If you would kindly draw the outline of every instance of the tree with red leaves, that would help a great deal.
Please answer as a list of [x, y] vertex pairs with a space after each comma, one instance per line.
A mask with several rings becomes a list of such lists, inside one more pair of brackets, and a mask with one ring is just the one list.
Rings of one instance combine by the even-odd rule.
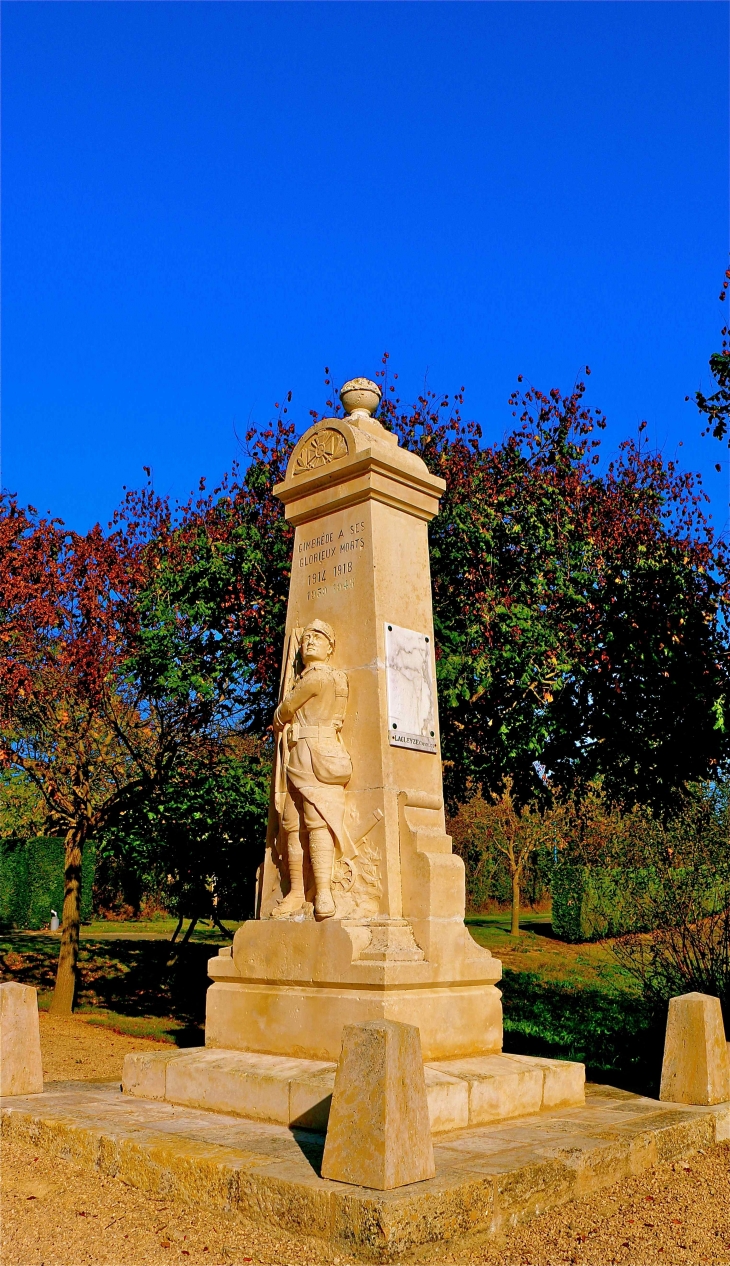
[[[730, 327], [726, 324], [721, 330], [721, 350], [712, 354], [709, 361], [709, 367], [715, 389], [709, 396], [698, 390], [695, 394], [695, 399], [698, 409], [706, 424], [703, 435], [710, 433], [716, 438], [722, 441], [727, 439], [730, 445]], [[720, 302], [725, 302], [730, 284], [730, 270], [726, 270], [719, 298]], [[721, 470], [719, 462], [715, 469]]]
[[[613, 800], [668, 811], [689, 781], [709, 776], [726, 754], [728, 560], [703, 515], [701, 490], [688, 475], [646, 450], [642, 433], [601, 473], [596, 433], [605, 425], [601, 413], [586, 407], [582, 382], [568, 396], [529, 389], [511, 399], [515, 427], [501, 444], [482, 447], [479, 426], [461, 420], [462, 393], [452, 402], [425, 390], [412, 408], [403, 408], [388, 380], [380, 417], [448, 483], [440, 514], [430, 527], [445, 783], [451, 806], [479, 790], [497, 796], [508, 783], [517, 806], [580, 790], [599, 774]], [[205, 766], [212, 745], [234, 732], [265, 736], [275, 700], [290, 566], [291, 532], [271, 488], [282, 477], [294, 439], [283, 410], [275, 426], [254, 440], [250, 467], [174, 509], [149, 486], [127, 496], [106, 536], [98, 527], [82, 537], [6, 498], [0, 516], [0, 759], [35, 784], [66, 839], [66, 896], [54, 1010], [72, 1007], [79, 931], [79, 869], [84, 840], [145, 817], [153, 837], [157, 811], [179, 832], [180, 807], [193, 784], [176, 775]]]
[[19, 771], [39, 790], [49, 813], [64, 828], [66, 851], [62, 941], [53, 1010], [65, 1014], [72, 1009], [79, 933], [81, 862], [84, 843], [111, 811], [121, 791], [137, 774], [126, 737], [136, 732], [135, 746], [147, 748], [149, 727], [133, 701], [117, 688], [118, 673], [126, 651], [124, 629], [128, 621], [134, 576], [120, 533], [106, 537], [97, 526], [86, 537], [65, 531], [61, 522], [42, 518], [5, 497], [0, 522], [0, 761]]
[[45, 519], [6, 496], [0, 506], [0, 762], [28, 778], [42, 796], [54, 826], [64, 831], [66, 846], [62, 937], [52, 1010], [66, 1015], [73, 1009], [79, 941], [81, 857], [86, 840], [115, 826], [141, 801], [155, 801], [181, 763], [192, 760], [227, 727], [263, 730], [271, 712], [286, 600], [291, 535], [270, 492], [282, 475], [291, 446], [291, 429], [281, 416], [275, 427], [255, 441], [250, 468], [241, 480], [236, 471], [209, 495], [202, 485], [198, 497], [174, 509], [150, 487], [128, 494], [107, 535], [97, 526], [85, 535], [68, 531], [59, 520]]

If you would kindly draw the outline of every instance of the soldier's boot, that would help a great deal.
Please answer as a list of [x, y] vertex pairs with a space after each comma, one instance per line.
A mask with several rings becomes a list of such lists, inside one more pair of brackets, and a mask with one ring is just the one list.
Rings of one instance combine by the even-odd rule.
[[320, 920], [334, 916], [335, 905], [331, 890], [334, 859], [334, 842], [327, 827], [319, 827], [310, 830], [309, 840], [310, 858], [315, 880], [316, 891], [314, 907], [316, 918]]
[[287, 846], [290, 886], [290, 891], [278, 904], [272, 912], [271, 917], [275, 919], [285, 917], [302, 909], [305, 902], [305, 895], [303, 879], [303, 851], [298, 832], [290, 832], [287, 841]]

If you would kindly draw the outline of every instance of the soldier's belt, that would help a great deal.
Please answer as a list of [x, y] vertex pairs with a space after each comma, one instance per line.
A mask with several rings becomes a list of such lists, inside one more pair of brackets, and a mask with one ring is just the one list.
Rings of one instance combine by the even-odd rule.
[[294, 744], [300, 739], [308, 739], [318, 743], [334, 742], [337, 737], [337, 731], [333, 725], [302, 725], [295, 723], [290, 726], [290, 743]]

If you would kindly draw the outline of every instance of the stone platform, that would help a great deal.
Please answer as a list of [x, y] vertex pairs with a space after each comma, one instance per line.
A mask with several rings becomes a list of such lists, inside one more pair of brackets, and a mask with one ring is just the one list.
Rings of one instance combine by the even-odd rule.
[[[123, 1089], [129, 1095], [307, 1129], [326, 1130], [337, 1065], [331, 1062], [203, 1047], [194, 1049], [129, 1053], [124, 1060]], [[424, 1066], [431, 1129], [435, 1134], [538, 1113], [552, 1108], [581, 1106], [585, 1101], [585, 1070], [580, 1063], [527, 1056], [498, 1054], [428, 1062]]]
[[123, 1095], [116, 1083], [52, 1083], [42, 1094], [0, 1099], [3, 1140], [22, 1141], [160, 1196], [236, 1209], [248, 1217], [299, 1234], [314, 1234], [363, 1259], [377, 1262], [438, 1259], [439, 1244], [490, 1237], [551, 1207], [730, 1136], [730, 1104], [701, 1108], [662, 1103], [607, 1087], [588, 1086], [585, 1106], [542, 1111], [539, 1115], [454, 1132], [435, 1138], [436, 1177], [386, 1193], [321, 1179], [319, 1171], [325, 1136], [314, 1131], [255, 1121]]

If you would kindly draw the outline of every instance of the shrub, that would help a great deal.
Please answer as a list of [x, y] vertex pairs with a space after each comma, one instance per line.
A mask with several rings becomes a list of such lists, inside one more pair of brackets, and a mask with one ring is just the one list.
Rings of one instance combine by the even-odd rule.
[[650, 867], [635, 869], [591, 867], [563, 862], [554, 868], [552, 879], [552, 924], [555, 934], [563, 940], [572, 943], [598, 940], [607, 937], [616, 937], [628, 932], [647, 931], [656, 926], [652, 895], [659, 881], [656, 870]]
[[657, 1096], [666, 1018], [666, 1006], [656, 1007], [637, 990], [605, 986], [588, 987], [568, 981], [547, 980], [533, 972], [505, 969], [501, 988], [503, 992], [505, 1051], [512, 1053], [536, 1055], [585, 1062], [588, 1081], [608, 1082], [636, 1093]]
[[663, 1003], [673, 996], [695, 991], [719, 997], [723, 1008], [726, 1028], [730, 1029], [730, 860], [726, 857], [713, 871], [705, 865], [668, 869], [647, 900], [653, 916], [655, 930], [649, 938], [632, 932], [615, 944], [614, 951], [620, 963], [641, 983], [645, 997], [654, 1003]]
[[28, 874], [24, 840], [17, 837], [9, 837], [0, 841], [0, 924], [7, 926], [22, 926], [24, 915], [28, 906]]
[[[27, 840], [13, 838], [0, 841], [0, 923], [21, 928], [38, 929], [48, 926], [53, 908], [61, 915], [64, 897], [64, 868], [65, 850], [63, 838], [38, 836]], [[95, 864], [95, 847], [88, 841], [84, 851], [82, 866], [81, 916], [83, 921], [89, 921], [92, 913], [92, 894]]]

